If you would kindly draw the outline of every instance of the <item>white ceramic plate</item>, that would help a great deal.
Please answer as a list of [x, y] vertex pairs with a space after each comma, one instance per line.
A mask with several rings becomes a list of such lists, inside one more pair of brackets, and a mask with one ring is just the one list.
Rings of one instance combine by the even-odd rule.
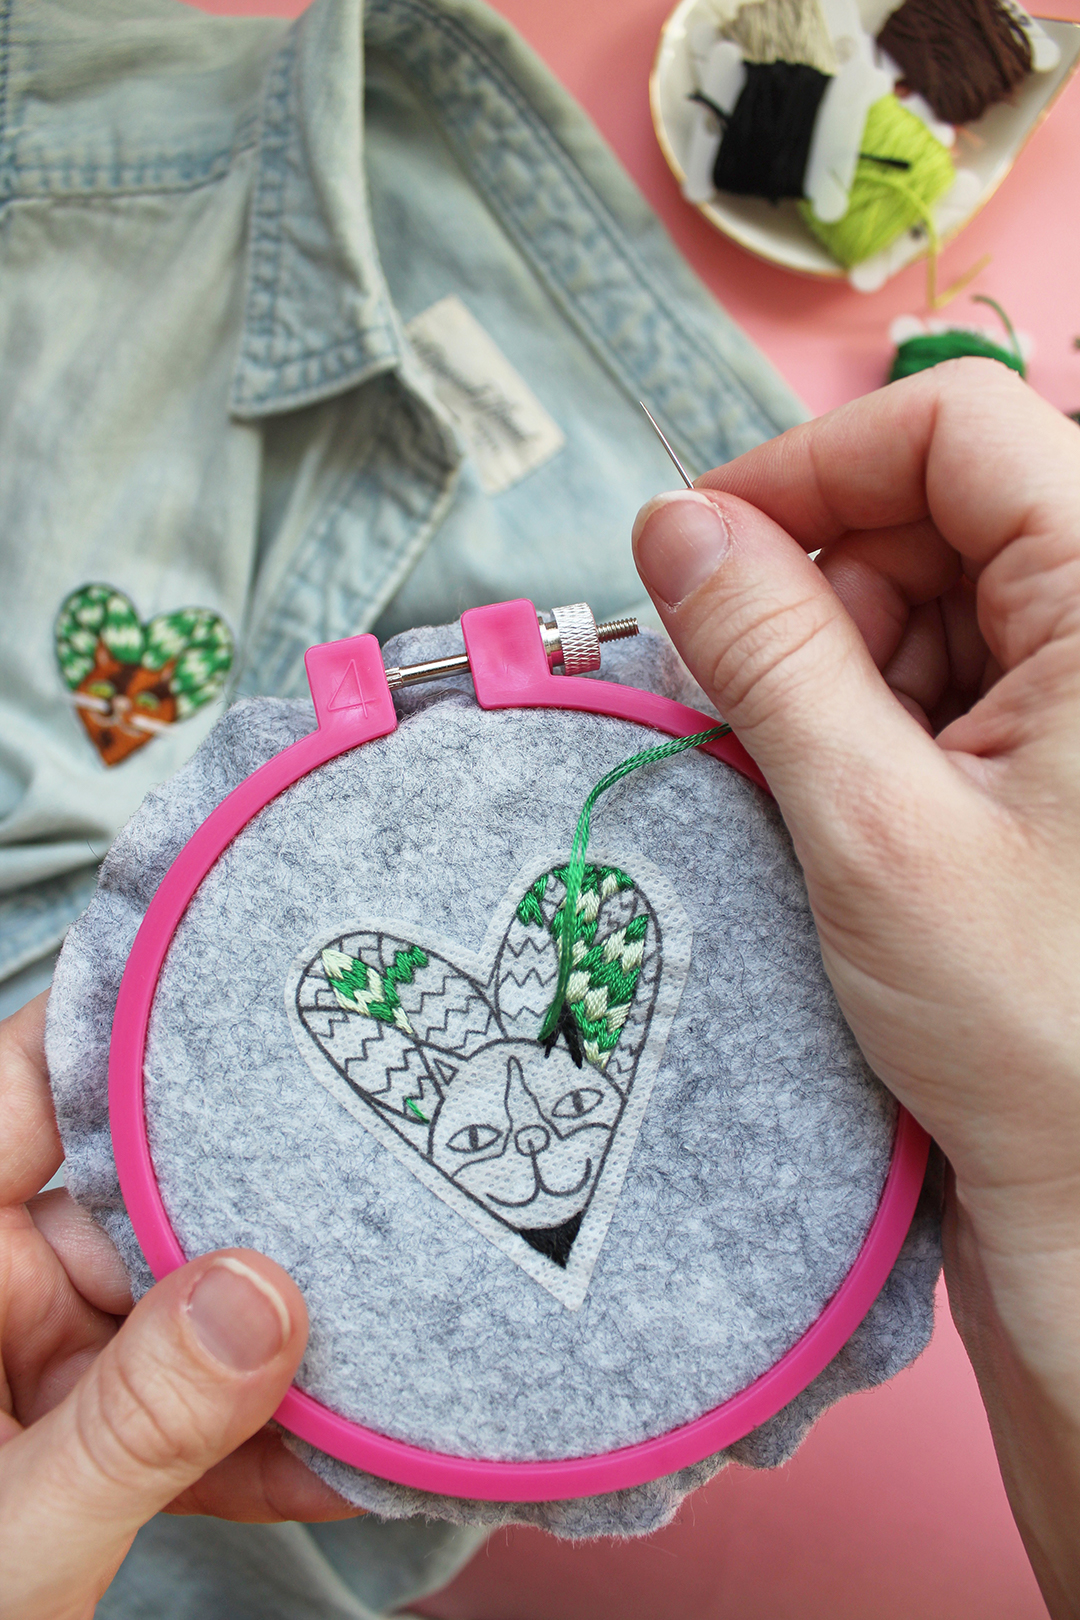
[[[941, 241], [950, 240], [980, 209], [1004, 179], [1023, 146], [1044, 117], [1080, 62], [1080, 24], [1039, 18], [1042, 29], [1060, 46], [1059, 65], [1045, 73], [1032, 73], [1019, 88], [1012, 103], [999, 103], [959, 134], [953, 153], [956, 164], [974, 177], [962, 192], [962, 207], [939, 219]], [[695, 204], [712, 224], [753, 254], [791, 270], [816, 277], [839, 278], [846, 274], [804, 226], [793, 200], [776, 205], [764, 200], [717, 195], [711, 201]], [[690, 30], [713, 15], [707, 0], [682, 0], [664, 25], [650, 82], [652, 121], [666, 159], [681, 186], [685, 179], [685, 159], [696, 109], [688, 98], [695, 88], [689, 40]], [[928, 250], [925, 233], [909, 234], [891, 250], [885, 274], [853, 272], [853, 283], [868, 290]]]

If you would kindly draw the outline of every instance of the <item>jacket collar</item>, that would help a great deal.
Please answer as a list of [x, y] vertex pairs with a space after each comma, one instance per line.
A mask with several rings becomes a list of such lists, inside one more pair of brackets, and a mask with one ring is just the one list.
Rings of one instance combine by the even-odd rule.
[[404, 344], [378, 259], [368, 207], [363, 157], [363, 0], [317, 0], [299, 20], [270, 64], [263, 89], [260, 133], [251, 203], [243, 328], [230, 397], [231, 412], [247, 418], [279, 413], [335, 395], [399, 364]]

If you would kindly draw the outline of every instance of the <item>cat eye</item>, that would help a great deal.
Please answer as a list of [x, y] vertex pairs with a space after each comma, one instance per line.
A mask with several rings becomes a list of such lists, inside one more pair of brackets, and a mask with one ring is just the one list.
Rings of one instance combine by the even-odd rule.
[[563, 1096], [556, 1104], [552, 1111], [554, 1118], [567, 1119], [581, 1118], [594, 1110], [603, 1101], [603, 1093], [596, 1088], [586, 1087], [577, 1089]]
[[461, 1153], [476, 1152], [491, 1146], [500, 1139], [502, 1132], [488, 1125], [471, 1124], [455, 1133], [449, 1140], [448, 1145], [453, 1151]]

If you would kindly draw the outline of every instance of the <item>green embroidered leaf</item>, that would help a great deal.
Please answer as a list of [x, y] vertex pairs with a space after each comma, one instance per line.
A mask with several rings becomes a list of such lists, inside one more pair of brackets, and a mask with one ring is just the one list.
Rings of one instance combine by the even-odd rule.
[[220, 695], [234, 656], [234, 642], [228, 627], [220, 616], [207, 609], [187, 609], [169, 614], [157, 615], [147, 626], [145, 651], [141, 660], [146, 668], [159, 669], [175, 659], [175, 665], [168, 686], [177, 699], [177, 718], [183, 719]]
[[546, 888], [549, 874], [545, 873], [534, 882], [518, 904], [516, 912], [519, 921], [526, 926], [532, 925], [543, 926], [543, 915], [540, 902], [542, 901]]
[[54, 628], [56, 650], [59, 667], [67, 685], [74, 691], [94, 667], [96, 647], [106, 616], [107, 605], [115, 593], [108, 585], [92, 584], [71, 592], [61, 605]]
[[382, 975], [360, 959], [334, 949], [324, 949], [321, 954], [323, 964], [339, 1004], [346, 1011], [360, 1013], [381, 1022], [392, 1023], [410, 1037], [415, 1033], [402, 1007], [396, 985], [411, 983], [416, 970], [428, 965], [428, 957], [420, 947], [411, 946], [406, 950], [396, 951], [393, 963]]
[[[594, 1067], [602, 1070], [617, 1044], [634, 998], [641, 969], [648, 926], [648, 914], [642, 911], [624, 926], [597, 940], [604, 902], [617, 893], [635, 889], [634, 879], [617, 867], [592, 865], [584, 867], [574, 923], [573, 968], [567, 986], [566, 1001], [581, 1033], [585, 1056]], [[522, 925], [544, 925], [541, 903], [550, 877], [566, 885], [567, 867], [560, 866], [536, 880], [519, 903], [515, 912]], [[557, 945], [561, 938], [565, 912], [565, 898], [558, 905], [548, 927]]]
[[113, 592], [106, 603], [104, 620], [100, 632], [100, 639], [118, 663], [138, 664], [142, 658], [145, 642], [144, 630], [133, 605], [127, 597], [118, 592]]

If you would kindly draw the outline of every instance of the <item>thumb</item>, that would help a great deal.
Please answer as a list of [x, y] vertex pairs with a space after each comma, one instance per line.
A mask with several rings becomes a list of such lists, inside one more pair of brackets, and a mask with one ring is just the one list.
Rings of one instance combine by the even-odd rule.
[[0, 1566], [4, 1571], [1, 1620], [83, 1620], [112, 1578], [139, 1527], [268, 1421], [287, 1389], [306, 1345], [307, 1315], [300, 1291], [281, 1268], [261, 1255], [243, 1249], [204, 1256], [171, 1274], [148, 1293], [62, 1404], [3, 1446], [0, 1470]]
[[929, 737], [897, 701], [878, 672], [862, 637], [832, 588], [805, 551], [778, 524], [744, 500], [720, 490], [689, 490], [660, 495], [641, 508], [632, 537], [638, 570], [674, 642], [691, 671], [764, 772], [798, 843], [829, 844], [847, 819], [848, 806], [865, 802], [877, 785], [891, 800], [901, 782], [951, 776]]

